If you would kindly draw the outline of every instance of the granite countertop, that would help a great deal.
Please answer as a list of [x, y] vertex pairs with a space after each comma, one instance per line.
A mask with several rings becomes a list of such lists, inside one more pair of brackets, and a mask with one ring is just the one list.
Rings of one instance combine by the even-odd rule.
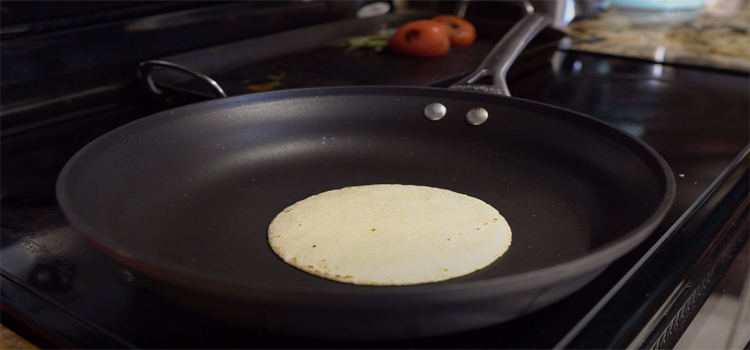
[[565, 30], [571, 38], [571, 49], [653, 60], [657, 62], [686, 64], [750, 72], [750, 1], [742, 0], [710, 0], [705, 8], [698, 11], [653, 11], [611, 8], [593, 17], [578, 19], [568, 25]]

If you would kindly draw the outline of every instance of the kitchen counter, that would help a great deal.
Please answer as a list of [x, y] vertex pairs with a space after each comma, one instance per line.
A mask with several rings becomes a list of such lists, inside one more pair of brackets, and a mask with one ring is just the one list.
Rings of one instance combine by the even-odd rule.
[[0, 324], [0, 342], [4, 349], [40, 349], [8, 328]]
[[750, 72], [750, 2], [738, 0], [710, 0], [705, 8], [697, 11], [653, 11], [618, 8], [612, 8], [593, 17], [579, 19], [571, 23], [565, 30], [572, 39], [570, 49], [644, 59], [660, 62], [704, 66], [716, 68]]

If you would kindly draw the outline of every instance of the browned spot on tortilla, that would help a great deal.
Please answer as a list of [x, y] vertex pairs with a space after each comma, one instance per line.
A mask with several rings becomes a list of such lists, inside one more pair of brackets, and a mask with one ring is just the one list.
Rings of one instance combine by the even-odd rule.
[[462, 233], [459, 233], [459, 235], [462, 235]]
[[376, 228], [372, 228], [371, 231], [376, 231]]
[[449, 239], [448, 237], [447, 241], [451, 241], [450, 237]]
[[310, 268], [314, 268], [314, 266], [312, 265], [306, 265]]
[[444, 269], [444, 271], [448, 271], [448, 269]]
[[484, 223], [484, 225], [488, 225], [488, 223]]
[[480, 228], [475, 229], [478, 230], [480, 230]]

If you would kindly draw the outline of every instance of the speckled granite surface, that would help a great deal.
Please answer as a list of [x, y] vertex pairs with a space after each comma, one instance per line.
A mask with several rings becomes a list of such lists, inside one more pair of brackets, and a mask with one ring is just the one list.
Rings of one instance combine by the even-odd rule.
[[570, 35], [572, 42], [570, 49], [595, 52], [654, 60], [659, 62], [697, 65], [750, 72], [750, 0], [715, 0], [708, 3], [707, 7], [699, 11], [687, 12], [640, 11], [612, 8], [592, 18], [586, 18], [574, 21], [564, 30]]

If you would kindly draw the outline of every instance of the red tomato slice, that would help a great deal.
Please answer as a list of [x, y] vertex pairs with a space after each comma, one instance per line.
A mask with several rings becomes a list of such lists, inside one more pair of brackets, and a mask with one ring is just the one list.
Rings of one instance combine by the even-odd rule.
[[433, 18], [432, 20], [444, 24], [447, 28], [449, 35], [450, 44], [453, 46], [467, 46], [472, 44], [476, 38], [476, 28], [468, 21], [459, 17], [451, 15], [440, 15]]
[[445, 25], [431, 20], [417, 20], [405, 24], [398, 28], [397, 30], [389, 40], [389, 48], [395, 52], [404, 55], [418, 57], [439, 57], [447, 54], [450, 49], [450, 41], [448, 31]]

